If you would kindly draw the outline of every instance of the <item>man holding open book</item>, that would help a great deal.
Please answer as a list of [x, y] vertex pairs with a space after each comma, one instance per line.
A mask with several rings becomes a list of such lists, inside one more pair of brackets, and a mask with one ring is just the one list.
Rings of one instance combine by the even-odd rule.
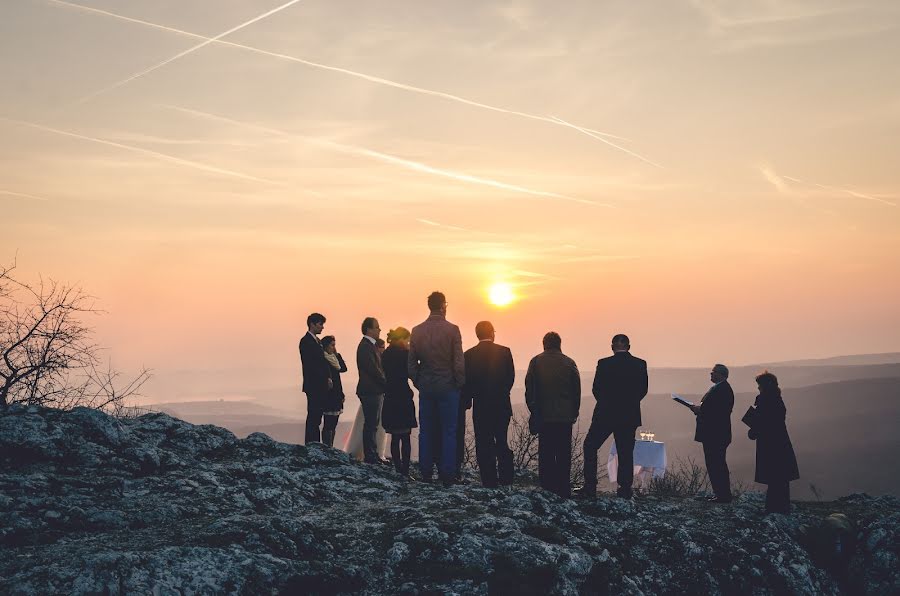
[[726, 460], [726, 450], [732, 439], [731, 428], [731, 415], [734, 404], [734, 393], [727, 380], [729, 373], [728, 368], [722, 364], [716, 364], [710, 372], [710, 379], [713, 385], [702, 398], [700, 405], [689, 405], [696, 416], [696, 426], [695, 441], [702, 443], [707, 470], [714, 495], [709, 501], [715, 503], [731, 503], [730, 476]]

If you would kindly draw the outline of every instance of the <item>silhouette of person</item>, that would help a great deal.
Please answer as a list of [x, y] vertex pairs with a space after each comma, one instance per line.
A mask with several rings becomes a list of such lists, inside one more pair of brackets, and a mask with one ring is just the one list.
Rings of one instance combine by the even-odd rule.
[[325, 358], [324, 350], [317, 336], [323, 331], [326, 318], [318, 313], [312, 313], [307, 318], [308, 331], [299, 342], [303, 378], [302, 391], [307, 395], [307, 414], [304, 443], [320, 442], [320, 427], [323, 417], [325, 402], [333, 384], [329, 365]]
[[401, 326], [387, 332], [387, 337], [389, 345], [382, 356], [382, 361], [386, 378], [386, 388], [382, 412], [382, 424], [386, 432], [391, 434], [391, 458], [396, 471], [404, 477], [409, 477], [411, 446], [411, 429], [418, 427], [412, 389], [409, 385], [408, 372], [408, 359], [410, 332]]
[[633, 453], [635, 442], [635, 431], [641, 424], [640, 402], [648, 392], [647, 365], [645, 361], [630, 354], [630, 340], [625, 334], [616, 334], [612, 341], [613, 356], [598, 360], [593, 385], [593, 393], [596, 403], [590, 427], [584, 442], [584, 486], [579, 495], [586, 497], [596, 497], [597, 479], [597, 452], [612, 433], [619, 457], [617, 494], [624, 498], [632, 498], [633, 470]]
[[329, 369], [332, 386], [323, 405], [323, 412], [324, 420], [322, 430], [322, 442], [330, 447], [334, 446], [335, 435], [339, 417], [343, 411], [345, 395], [342, 387], [341, 374], [347, 372], [348, 369], [341, 355], [336, 348], [336, 341], [334, 336], [325, 336], [321, 341], [324, 352], [324, 356], [329, 365]]
[[726, 460], [726, 451], [732, 439], [731, 418], [734, 402], [734, 393], [728, 381], [729, 371], [724, 364], [715, 364], [710, 373], [710, 379], [713, 385], [702, 398], [700, 404], [691, 407], [696, 416], [696, 426], [695, 441], [702, 443], [708, 475], [715, 495], [708, 500], [714, 503], [729, 503], [732, 499], [729, 471]]
[[513, 480], [513, 454], [508, 445], [508, 429], [512, 413], [510, 394], [515, 378], [514, 362], [510, 349], [495, 343], [495, 329], [489, 321], [480, 321], [475, 329], [479, 343], [465, 352], [466, 383], [463, 389], [463, 401], [473, 405], [473, 422], [476, 445], [476, 456], [483, 486], [490, 488], [511, 484]]
[[459, 327], [446, 320], [447, 302], [443, 292], [433, 292], [428, 298], [429, 318], [412, 329], [408, 360], [409, 376], [419, 392], [419, 446], [420, 470], [424, 481], [431, 481], [434, 458], [434, 447], [435, 435], [440, 434], [441, 450], [439, 467], [441, 480], [446, 487], [453, 483], [457, 467], [457, 432], [460, 397], [460, 391], [465, 381], [465, 366]]
[[776, 375], [766, 371], [755, 378], [760, 392], [755, 401], [756, 412], [748, 435], [750, 439], [756, 441], [756, 461], [755, 482], [768, 485], [766, 496], [765, 512], [789, 514], [790, 510], [790, 499], [789, 486], [790, 482], [799, 478], [799, 471], [796, 456], [786, 427], [786, 409]]
[[364, 462], [373, 464], [381, 462], [376, 443], [376, 434], [379, 428], [382, 405], [386, 384], [386, 380], [380, 355], [376, 346], [381, 331], [378, 321], [371, 317], [366, 317], [362, 323], [361, 328], [363, 335], [357, 349], [357, 363], [359, 378], [357, 389], [357, 394], [360, 400], [364, 418], [363, 431], [363, 442]]
[[541, 487], [566, 499], [571, 493], [572, 426], [578, 417], [581, 399], [581, 385], [580, 376], [576, 363], [561, 352], [561, 337], [553, 331], [546, 333], [543, 339], [544, 351], [530, 361], [525, 381], [526, 391], [526, 403], [534, 423], [529, 426], [538, 433], [539, 480]]

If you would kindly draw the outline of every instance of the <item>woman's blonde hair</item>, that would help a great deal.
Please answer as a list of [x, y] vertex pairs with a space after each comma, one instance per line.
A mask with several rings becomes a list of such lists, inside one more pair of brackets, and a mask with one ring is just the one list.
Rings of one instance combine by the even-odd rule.
[[397, 341], [407, 340], [411, 337], [410, 331], [403, 327], [398, 327], [390, 330], [387, 334], [387, 339], [388, 343], [393, 343]]

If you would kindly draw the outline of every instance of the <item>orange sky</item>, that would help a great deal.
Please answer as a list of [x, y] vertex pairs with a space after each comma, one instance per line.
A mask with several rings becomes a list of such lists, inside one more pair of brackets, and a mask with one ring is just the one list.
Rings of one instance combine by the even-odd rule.
[[[467, 345], [474, 342], [474, 323], [488, 317], [523, 369], [548, 329], [560, 331], [565, 349], [587, 370], [619, 330], [631, 334], [635, 352], [656, 365], [704, 365], [900, 350], [900, 75], [900, 9], [895, 2], [687, 1], [648, 6], [574, 1], [564, 9], [541, 2], [299, 2], [221, 39], [147, 73], [101, 92], [284, 3], [275, 1], [94, 0], [83, 5], [145, 22], [139, 23], [46, 0], [19, 0], [0, 4], [0, 198], [4, 261], [17, 257], [20, 271], [80, 282], [110, 313], [98, 321], [98, 338], [124, 368], [145, 365], [158, 371], [267, 369], [285, 386], [298, 377], [296, 344], [309, 311], [323, 311], [345, 354], [354, 349], [363, 316], [378, 316], [383, 329], [424, 319], [426, 295], [443, 289]], [[520, 298], [504, 310], [487, 304], [487, 288], [497, 280], [511, 283]]]

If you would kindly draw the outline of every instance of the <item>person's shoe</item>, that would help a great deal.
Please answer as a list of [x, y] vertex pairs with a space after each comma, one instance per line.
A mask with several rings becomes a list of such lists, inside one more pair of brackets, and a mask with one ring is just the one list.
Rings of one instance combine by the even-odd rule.
[[595, 499], [597, 496], [596, 488], [583, 486], [582, 487], [578, 487], [573, 491], [575, 499]]
[[617, 496], [621, 498], [629, 500], [633, 499], [633, 492], [630, 488], [626, 489], [619, 488], [617, 491]]
[[712, 496], [707, 499], [707, 502], [713, 504], [727, 504], [732, 502], [732, 498], [728, 497], [724, 497]]

